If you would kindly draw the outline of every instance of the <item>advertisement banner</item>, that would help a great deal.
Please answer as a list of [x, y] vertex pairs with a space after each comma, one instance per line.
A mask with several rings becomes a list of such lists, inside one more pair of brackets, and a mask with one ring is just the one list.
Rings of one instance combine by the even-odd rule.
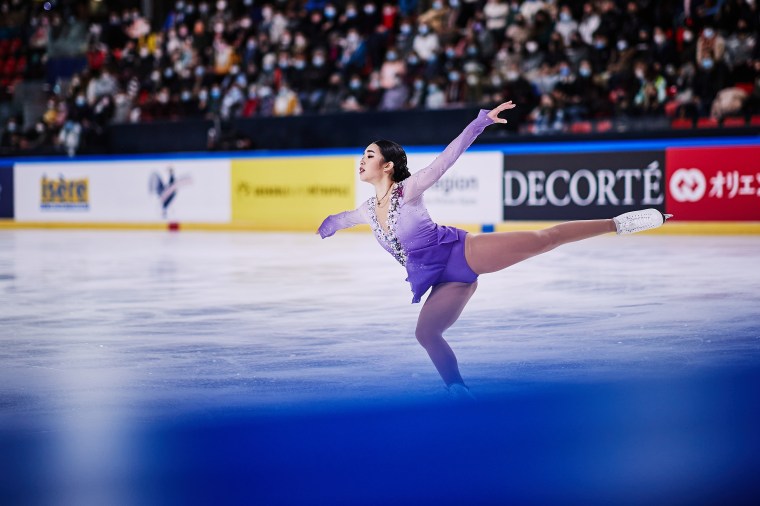
[[13, 171], [13, 166], [0, 166], [0, 219], [13, 218], [14, 216], [14, 194]]
[[568, 153], [539, 155], [504, 155], [503, 195], [503, 220], [561, 220], [609, 218], [624, 212], [651, 207], [665, 211], [665, 153], [661, 151], [633, 151], [627, 152]]
[[700, 148], [684, 148], [670, 149], [666, 150], [667, 202], [668, 212], [674, 214], [678, 220], [693, 220], [716, 221], [724, 220], [747, 221], [760, 221], [760, 147]]
[[316, 157], [289, 157], [242, 159], [232, 161], [231, 177], [232, 223], [249, 225], [262, 230], [315, 230], [327, 215], [354, 209], [353, 156], [342, 156]]
[[[502, 213], [501, 194], [501, 181], [503, 155], [499, 152], [464, 153], [451, 168], [445, 173], [443, 177], [424, 193], [424, 201], [433, 220], [441, 224], [492, 224], [500, 222]], [[374, 195], [374, 188], [371, 184], [360, 182], [358, 174], [358, 168], [361, 157], [355, 157], [354, 162], [354, 169], [357, 192], [355, 207]], [[427, 166], [437, 157], [438, 153], [429, 154], [408, 154], [408, 166], [413, 174]]]
[[15, 216], [18, 221], [35, 222], [120, 222], [143, 223], [184, 222], [209, 223], [228, 223], [230, 218], [229, 177], [229, 160], [161, 160], [147, 161], [33, 163], [18, 163], [15, 172]]

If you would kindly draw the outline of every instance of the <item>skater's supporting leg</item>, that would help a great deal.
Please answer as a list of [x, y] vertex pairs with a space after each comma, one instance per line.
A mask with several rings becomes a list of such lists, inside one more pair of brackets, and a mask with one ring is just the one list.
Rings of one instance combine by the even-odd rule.
[[416, 331], [417, 339], [427, 352], [445, 383], [449, 385], [456, 383], [463, 383], [458, 367], [457, 359], [447, 342], [443, 339], [443, 334], [458, 318], [477, 287], [477, 282], [469, 284], [465, 283], [445, 283], [435, 286], [424, 304], [419, 316]]

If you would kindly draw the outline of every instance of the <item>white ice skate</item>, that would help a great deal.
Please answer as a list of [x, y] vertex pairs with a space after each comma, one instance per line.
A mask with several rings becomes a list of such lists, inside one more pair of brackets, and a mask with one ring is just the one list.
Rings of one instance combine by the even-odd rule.
[[625, 213], [612, 219], [615, 223], [618, 235], [631, 234], [659, 227], [668, 219], [674, 215], [668, 214], [664, 214], [656, 209], [651, 208], [642, 210]]
[[476, 399], [470, 391], [468, 387], [463, 384], [459, 383], [454, 383], [447, 387], [449, 396], [452, 400], [460, 402], [475, 401]]

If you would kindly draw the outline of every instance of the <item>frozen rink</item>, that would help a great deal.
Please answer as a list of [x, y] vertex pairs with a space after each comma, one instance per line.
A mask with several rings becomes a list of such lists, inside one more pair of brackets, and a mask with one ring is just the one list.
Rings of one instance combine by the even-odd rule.
[[695, 503], [725, 500], [754, 502], [758, 464], [760, 412], [760, 236], [607, 236], [569, 245], [498, 273], [482, 276], [474, 298], [446, 337], [457, 354], [463, 376], [479, 400], [474, 406], [450, 402], [434, 367], [413, 336], [417, 312], [402, 268], [365, 233], [341, 233], [324, 241], [311, 234], [98, 231], [0, 230], [0, 443], [6, 448], [0, 461], [1, 504], [128, 504], [207, 503], [220, 496], [239, 504], [502, 504], [508, 500], [524, 503]]

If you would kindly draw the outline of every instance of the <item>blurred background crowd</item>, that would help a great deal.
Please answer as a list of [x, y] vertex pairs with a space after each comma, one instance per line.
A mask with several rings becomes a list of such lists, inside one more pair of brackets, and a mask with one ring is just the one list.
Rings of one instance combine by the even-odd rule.
[[225, 121], [233, 118], [490, 106], [509, 99], [519, 103], [522, 129], [536, 133], [571, 131], [575, 125], [623, 117], [695, 122], [705, 119], [719, 124], [730, 118], [744, 124], [760, 112], [760, 49], [757, 44], [758, 10], [755, 0], [408, 0], [385, 2], [378, 0], [174, 0], [170, 2], [138, 0], [0, 0], [0, 143], [6, 152], [15, 153], [45, 145], [73, 154], [82, 143], [97, 143], [108, 124], [203, 118]]

